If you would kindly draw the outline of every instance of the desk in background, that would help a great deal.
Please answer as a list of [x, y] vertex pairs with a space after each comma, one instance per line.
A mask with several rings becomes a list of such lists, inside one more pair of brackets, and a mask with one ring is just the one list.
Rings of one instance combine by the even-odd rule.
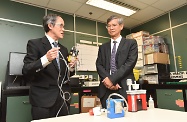
[[[147, 90], [147, 94], [148, 98], [150, 93], [151, 94], [153, 95], [155, 106], [159, 108], [166, 109], [174, 110], [183, 111], [187, 112], [187, 84], [143, 84], [143, 89], [145, 89]], [[177, 101], [181, 102], [177, 105]], [[151, 90], [151, 93], [150, 92]]]
[[[6, 90], [3, 90], [2, 92], [2, 96], [1, 101], [2, 111], [1, 122], [10, 122], [12, 121], [7, 121], [7, 118], [11, 118], [15, 121], [13, 122], [28, 122], [26, 121], [17, 121], [17, 119], [14, 119], [14, 116], [18, 118], [25, 119], [23, 118], [28, 119], [26, 116], [27, 115], [23, 116], [23, 114], [30, 114], [30, 107], [28, 103], [28, 99], [29, 89], [19, 89], [21, 90], [15, 89], [10, 89]], [[145, 84], [144, 83], [143, 88], [147, 90], [152, 89], [155, 91], [155, 95], [156, 94], [156, 90], [163, 90], [168, 89], [172, 90], [181, 89], [182, 91], [181, 93], [183, 97], [184, 103], [183, 111], [186, 111], [187, 113], [187, 85], [171, 85], [153, 84]], [[78, 99], [79, 103], [79, 114], [81, 111], [81, 98], [84, 94], [88, 94], [97, 93], [97, 87], [72, 87], [72, 93], [78, 93], [79, 95]], [[171, 101], [170, 99], [166, 101], [167, 100], [163, 99], [162, 102], [164, 102], [163, 104], [159, 104], [158, 107], [160, 108], [167, 107], [166, 109], [170, 109], [165, 105], [170, 105], [167, 103]], [[9, 103], [13, 106], [17, 107], [18, 112], [14, 112], [11, 106], [10, 105], [8, 105]], [[24, 108], [22, 108], [16, 105], [15, 100]], [[21, 113], [19, 112], [26, 111], [24, 109], [29, 112], [25, 112]], [[19, 117], [15, 114], [20, 114], [18, 115], [22, 117]], [[158, 99], [158, 95], [156, 95], [156, 99], [157, 97]], [[156, 102], [158, 101], [159, 103], [159, 100], [156, 100]], [[11, 107], [11, 109], [6, 109], [9, 108]], [[14, 101], [11, 100], [14, 99]], [[8, 112], [8, 117], [7, 115]]]
[[[29, 101], [29, 89], [3, 89], [2, 92], [1, 104], [2, 108], [1, 119], [0, 117], [1, 122], [13, 122], [11, 121], [18, 122], [29, 122], [27, 121], [31, 120], [31, 107]], [[78, 98], [78, 102], [79, 106], [78, 108], [78, 112], [76, 110], [76, 113], [79, 113], [81, 112], [81, 97], [85, 94], [90, 94], [97, 93], [97, 87], [72, 87], [72, 93], [77, 93], [79, 97]], [[74, 114], [74, 113], [75, 112], [71, 113]], [[71, 111], [71, 108], [70, 109]]]
[[169, 110], [161, 109], [154, 108], [156, 109], [148, 109], [147, 111], [129, 112], [126, 113], [125, 117], [112, 119], [108, 118], [107, 118], [106, 114], [104, 114], [100, 116], [90, 116], [89, 113], [85, 113], [77, 114], [66, 116], [53, 118], [38, 120], [30, 121], [33, 122], [69, 122], [88, 122], [86, 121], [93, 122], [115, 122], [113, 121], [120, 122], [169, 122], [177, 122], [181, 120], [187, 120], [187, 113], [185, 112]]

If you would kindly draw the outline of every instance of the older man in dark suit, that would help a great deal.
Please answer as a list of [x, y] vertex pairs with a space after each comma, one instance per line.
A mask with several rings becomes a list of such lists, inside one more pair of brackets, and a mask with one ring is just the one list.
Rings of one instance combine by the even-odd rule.
[[32, 106], [32, 116], [33, 120], [47, 118], [51, 117], [67, 115], [69, 112], [69, 108], [70, 104], [69, 101], [71, 97], [70, 94], [70, 87], [68, 83], [69, 76], [75, 72], [68, 70], [74, 68], [74, 61], [68, 63], [67, 59], [68, 55], [68, 51], [67, 48], [57, 42], [59, 39], [63, 38], [64, 34], [64, 20], [59, 16], [55, 14], [50, 14], [43, 17], [43, 25], [45, 32], [45, 36], [41, 38], [29, 40], [27, 46], [27, 54], [24, 59], [23, 73], [26, 77], [31, 82], [30, 91], [29, 98], [30, 96], [30, 102]]
[[113, 15], [107, 19], [107, 27], [106, 25], [109, 34], [111, 38], [109, 42], [105, 43], [99, 47], [98, 56], [96, 62], [97, 71], [100, 77], [100, 81], [98, 96], [100, 98], [101, 102], [103, 108], [106, 108], [106, 100], [111, 93], [118, 93], [120, 94], [126, 98], [127, 83], [126, 82], [127, 79], [131, 79], [134, 80], [133, 69], [137, 61], [138, 53], [137, 43], [136, 40], [132, 39], [126, 39], [120, 35], [121, 31], [124, 27], [123, 22], [123, 18]]

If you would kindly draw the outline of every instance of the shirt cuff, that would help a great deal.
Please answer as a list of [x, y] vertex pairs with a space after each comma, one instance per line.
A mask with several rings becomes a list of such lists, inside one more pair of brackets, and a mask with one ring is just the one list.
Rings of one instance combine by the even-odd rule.
[[42, 58], [41, 56], [41, 62], [43, 67], [45, 67], [52, 62], [49, 62], [45, 54]]

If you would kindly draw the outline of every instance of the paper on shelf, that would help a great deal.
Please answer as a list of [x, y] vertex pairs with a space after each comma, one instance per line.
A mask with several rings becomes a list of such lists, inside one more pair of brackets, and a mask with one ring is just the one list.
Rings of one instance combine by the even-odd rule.
[[94, 107], [95, 103], [95, 98], [83, 98], [83, 107]]

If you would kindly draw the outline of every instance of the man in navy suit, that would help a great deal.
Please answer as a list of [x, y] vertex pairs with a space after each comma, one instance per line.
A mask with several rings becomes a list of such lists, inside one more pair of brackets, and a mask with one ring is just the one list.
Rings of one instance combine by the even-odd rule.
[[[136, 40], [132, 39], [126, 39], [120, 35], [121, 31], [122, 30], [124, 26], [123, 22], [123, 18], [113, 15], [107, 19], [107, 25], [106, 27], [111, 38], [108, 42], [103, 44], [99, 47], [98, 56], [96, 62], [97, 71], [99, 75], [100, 79], [100, 82], [98, 96], [100, 99], [103, 108], [106, 108], [106, 101], [108, 97], [111, 93], [116, 93], [120, 94], [124, 97], [126, 98], [127, 94], [126, 95], [127, 85], [126, 80], [131, 78], [134, 82], [134, 78], [133, 69], [137, 61], [138, 53], [137, 43]], [[114, 45], [113, 40], [115, 43], [115, 51], [114, 64], [111, 64], [112, 50]], [[116, 69], [113, 72], [112, 69]]]
[[24, 64], [22, 72], [31, 83], [29, 96], [32, 107], [31, 111], [33, 120], [47, 118], [51, 117], [67, 115], [69, 112], [70, 100], [71, 96], [70, 87], [68, 83], [69, 77], [71, 75], [74, 73], [73, 69], [74, 65], [74, 61], [68, 63], [67, 59], [68, 55], [68, 51], [67, 48], [60, 44], [58, 41], [63, 38], [64, 34], [64, 20], [58, 15], [54, 14], [50, 14], [43, 17], [43, 27], [45, 31], [45, 36], [41, 38], [29, 40], [27, 46], [27, 53], [24, 59]]

